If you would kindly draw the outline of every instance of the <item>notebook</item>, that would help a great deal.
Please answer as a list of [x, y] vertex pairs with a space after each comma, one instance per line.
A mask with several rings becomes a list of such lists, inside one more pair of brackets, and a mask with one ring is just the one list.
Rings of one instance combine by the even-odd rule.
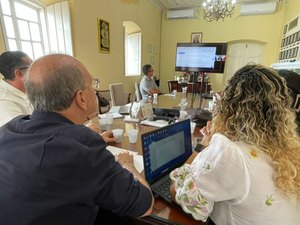
[[169, 175], [172, 170], [182, 165], [189, 157], [192, 153], [192, 145], [190, 127], [190, 121], [191, 120], [187, 119], [143, 134], [141, 136], [143, 154], [144, 168], [145, 178], [149, 184], [153, 192], [157, 195], [162, 197], [167, 201], [171, 203], [172, 201], [169, 189], [170, 185], [170, 180]]

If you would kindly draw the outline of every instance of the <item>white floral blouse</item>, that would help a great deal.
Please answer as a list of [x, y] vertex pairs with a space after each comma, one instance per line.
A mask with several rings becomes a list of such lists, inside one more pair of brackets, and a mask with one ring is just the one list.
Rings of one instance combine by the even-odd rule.
[[210, 216], [217, 225], [300, 225], [299, 219], [300, 213], [300, 201], [285, 198], [275, 186], [273, 179], [274, 171], [271, 163], [267, 156], [261, 151], [253, 149], [252, 147], [242, 142], [233, 142], [221, 134], [215, 134], [212, 138], [210, 145], [195, 158], [191, 165], [185, 165], [176, 169], [170, 174], [170, 178], [174, 181], [176, 193], [176, 200], [182, 207], [184, 211], [191, 214], [195, 219], [205, 221]]

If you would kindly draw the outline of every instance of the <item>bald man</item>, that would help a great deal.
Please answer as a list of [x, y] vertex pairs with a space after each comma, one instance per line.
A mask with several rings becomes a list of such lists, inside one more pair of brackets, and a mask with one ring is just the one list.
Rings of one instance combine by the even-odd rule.
[[[71, 56], [57, 54], [41, 57], [33, 63], [25, 80], [28, 96], [35, 110], [31, 116], [19, 116], [0, 128], [0, 218], [1, 224], [17, 225], [24, 224], [55, 224], [90, 225], [95, 224], [95, 220], [106, 223], [101, 217], [106, 212], [129, 217], [138, 217], [150, 215], [153, 205], [153, 196], [147, 183], [134, 167], [133, 158], [127, 154], [119, 155], [117, 159], [106, 149], [106, 143], [100, 135], [83, 125], [84, 122], [96, 116], [98, 112], [96, 96], [92, 86], [92, 77], [83, 64]], [[123, 224], [119, 221], [114, 224]], [[111, 222], [115, 218], [110, 218]]]
[[0, 73], [5, 77], [0, 80], [0, 107], [1, 111], [0, 116], [0, 126], [1, 126], [13, 118], [19, 115], [25, 114], [29, 114], [32, 112], [32, 108], [29, 102], [26, 94], [26, 90], [24, 86], [24, 77], [32, 63], [32, 59], [28, 55], [23, 52], [19, 51], [6, 51], [0, 55]]

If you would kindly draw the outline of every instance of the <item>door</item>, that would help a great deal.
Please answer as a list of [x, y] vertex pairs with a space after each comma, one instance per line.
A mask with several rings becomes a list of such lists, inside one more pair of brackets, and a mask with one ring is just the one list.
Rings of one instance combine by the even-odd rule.
[[264, 45], [260, 43], [246, 42], [242, 43], [235, 43], [229, 44], [228, 49], [227, 60], [224, 79], [224, 85], [226, 85], [226, 81], [231, 78], [236, 71], [245, 65], [252, 63], [260, 64], [261, 63], [263, 50]]

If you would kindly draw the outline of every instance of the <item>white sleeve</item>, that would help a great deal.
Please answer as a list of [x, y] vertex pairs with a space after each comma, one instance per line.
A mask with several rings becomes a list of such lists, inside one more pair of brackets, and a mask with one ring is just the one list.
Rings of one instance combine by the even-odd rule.
[[193, 179], [190, 172], [190, 165], [186, 164], [179, 168], [178, 168], [171, 172], [170, 177], [174, 183], [176, 194], [175, 198], [177, 203], [181, 206], [184, 211], [192, 215], [194, 219], [199, 220], [206, 221], [210, 214], [213, 208], [213, 203], [204, 198], [199, 191], [194, 180]]
[[243, 155], [238, 145], [221, 134], [214, 134], [208, 147], [199, 154], [194, 160], [191, 166], [191, 171], [193, 179], [196, 183], [200, 193], [203, 196], [210, 201], [216, 202], [223, 201], [231, 201], [232, 204], [238, 204], [247, 196], [250, 186], [250, 181], [248, 172]]

